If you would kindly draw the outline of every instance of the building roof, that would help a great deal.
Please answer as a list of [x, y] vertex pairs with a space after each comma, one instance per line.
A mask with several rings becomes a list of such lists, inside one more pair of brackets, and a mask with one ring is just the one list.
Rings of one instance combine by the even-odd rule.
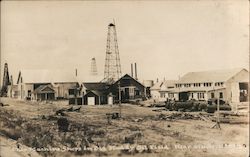
[[33, 93], [54, 93], [55, 92], [51, 85], [43, 85], [39, 86], [39, 87], [35, 89]]
[[20, 70], [17, 82], [18, 83], [22, 77], [22, 83], [55, 83], [72, 82], [79, 82], [76, 76], [75, 75], [75, 71], [63, 70], [49, 70], [41, 69], [38, 69], [34, 70]]
[[129, 75], [130, 74], [126, 74], [124, 75], [119, 79], [113, 83], [113, 85], [118, 83], [119, 81], [128, 79], [129, 80], [130, 79], [131, 81], [131, 79], [138, 83], [140, 85], [144, 87], [144, 85], [134, 78]]
[[158, 82], [157, 82], [149, 89], [154, 90], [160, 90], [161, 87], [163, 83], [162, 81]]
[[176, 84], [177, 80], [167, 80], [162, 82], [164, 83], [161, 85], [164, 85], [166, 87], [175, 87], [175, 82]]
[[89, 93], [93, 93], [98, 96], [101, 96], [106, 95], [106, 92], [102, 91], [95, 90], [91, 90], [89, 91], [84, 95], [88, 95]]
[[228, 80], [234, 76], [238, 73], [243, 70], [247, 71], [246, 69], [240, 68], [235, 68], [237, 69], [218, 70], [208, 71], [194, 72], [190, 72], [186, 74], [182, 77], [180, 79], [178, 82], [179, 83], [196, 83], [213, 82], [224, 82]]
[[98, 82], [90, 82], [88, 83], [83, 83], [83, 86], [88, 90], [104, 90], [108, 88], [109, 87], [106, 83]]

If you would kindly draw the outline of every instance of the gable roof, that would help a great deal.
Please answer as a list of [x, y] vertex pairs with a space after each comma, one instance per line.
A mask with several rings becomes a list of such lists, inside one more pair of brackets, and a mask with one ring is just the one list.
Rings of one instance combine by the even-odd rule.
[[83, 86], [88, 90], [104, 90], [108, 88], [109, 87], [106, 83], [98, 82], [91, 82], [89, 83], [83, 83]]
[[47, 93], [49, 92], [52, 93], [50, 92], [54, 93], [55, 92], [51, 85], [43, 85], [39, 86], [39, 87], [35, 89], [33, 93]]
[[149, 89], [154, 90], [160, 90], [161, 87], [163, 83], [162, 81], [158, 82], [157, 82]]
[[190, 72], [186, 74], [182, 77], [180, 79], [178, 82], [179, 83], [196, 83], [213, 82], [224, 82], [228, 80], [235, 75], [243, 70], [247, 71], [247, 70], [242, 68], [238, 68], [236, 69], [218, 70], [208, 71], [194, 72]]
[[138, 83], [140, 85], [144, 87], [144, 85], [137, 80], [130, 76], [131, 75], [126, 74], [123, 76], [115, 82], [112, 84], [115, 84], [119, 82], [120, 80], [125, 79], [131, 79]]
[[176, 84], [177, 80], [165, 80], [167, 81], [163, 81], [162, 87], [164, 85], [166, 87], [175, 87], [175, 82]]
[[107, 92], [96, 90], [91, 90], [87, 92], [84, 96], [89, 95], [87, 94], [92, 93], [98, 96], [101, 96], [106, 95]]
[[74, 71], [58, 70], [49, 70], [41, 69], [37, 69], [35, 70], [21, 70], [19, 73], [17, 83], [22, 80], [23, 83], [48, 83], [55, 82], [53, 83], [72, 82], [78, 82], [78, 81], [74, 73]]

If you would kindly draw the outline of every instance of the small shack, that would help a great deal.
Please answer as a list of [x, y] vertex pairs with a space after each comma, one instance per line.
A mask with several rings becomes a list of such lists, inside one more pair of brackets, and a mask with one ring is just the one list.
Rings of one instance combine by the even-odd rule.
[[[34, 90], [33, 95], [34, 93], [35, 100], [41, 100], [39, 101], [48, 100], [55, 100], [55, 92], [51, 85], [42, 85], [40, 86]], [[28, 95], [30, 94], [31, 96], [31, 93], [28, 93]]]
[[94, 105], [107, 104], [108, 102], [108, 97], [109, 91], [108, 93], [109, 86], [108, 84], [101, 82], [92, 82], [88, 83], [83, 83], [83, 93], [85, 93], [83, 97], [84, 103], [86, 105]]
[[96, 105], [107, 104], [107, 94], [106, 96], [105, 92], [90, 90], [92, 91], [88, 91], [84, 96], [84, 104], [87, 105]]

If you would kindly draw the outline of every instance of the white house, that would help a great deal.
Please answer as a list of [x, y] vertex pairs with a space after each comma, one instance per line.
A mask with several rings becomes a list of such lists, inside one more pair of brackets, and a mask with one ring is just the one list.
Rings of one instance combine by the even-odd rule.
[[181, 77], [179, 81], [175, 84], [175, 88], [168, 92], [169, 95], [174, 95], [175, 100], [184, 100], [182, 101], [193, 99], [200, 100], [204, 100], [206, 101], [211, 98], [219, 98], [229, 103], [248, 102], [249, 94], [248, 96], [249, 73], [246, 69], [238, 68], [239, 69], [219, 70], [210, 71], [194, 72], [190, 72]]
[[170, 91], [175, 88], [175, 86], [176, 80], [163, 80], [165, 81], [158, 82], [152, 87], [151, 88], [151, 95], [153, 100], [163, 102], [161, 101], [166, 101], [168, 99], [172, 99], [173, 97], [173, 95], [167, 93]]
[[150, 88], [151, 98], [156, 101], [159, 101], [160, 97], [160, 89], [162, 84], [161, 80], [160, 82], [157, 82]]

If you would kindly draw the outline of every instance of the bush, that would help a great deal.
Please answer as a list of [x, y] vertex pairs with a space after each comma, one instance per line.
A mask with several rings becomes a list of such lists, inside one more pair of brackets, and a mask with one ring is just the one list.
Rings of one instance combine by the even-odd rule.
[[198, 111], [208, 110], [207, 109], [208, 104], [207, 106], [207, 104], [203, 102], [204, 103], [200, 103], [198, 106]]
[[172, 110], [179, 111], [200, 111], [207, 110], [207, 105], [208, 105], [205, 101], [201, 102], [202, 101], [189, 100], [191, 101], [181, 102], [166, 102], [166, 106], [165, 104], [166, 109], [170, 110], [171, 112]]
[[[218, 100], [217, 98], [211, 98], [213, 99], [209, 99], [208, 102], [209, 105], [217, 104]], [[224, 101], [220, 99], [220, 103], [221, 105], [226, 103], [224, 102], [226, 101]]]
[[[217, 105], [215, 104], [211, 105], [208, 105], [207, 108], [207, 112], [210, 113], [214, 113], [217, 109]], [[231, 106], [227, 104], [223, 104], [225, 105], [220, 105], [220, 110], [230, 111], [231, 110]]]

